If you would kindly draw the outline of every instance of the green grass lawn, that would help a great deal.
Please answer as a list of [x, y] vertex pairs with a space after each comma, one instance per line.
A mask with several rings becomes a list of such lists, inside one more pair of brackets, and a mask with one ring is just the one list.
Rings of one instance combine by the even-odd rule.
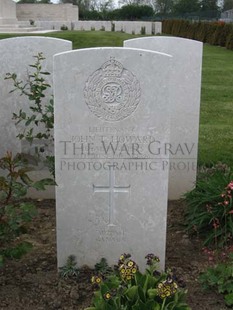
[[[205, 45], [204, 47], [202, 85], [201, 108], [199, 142], [199, 164], [208, 164], [215, 163], [219, 161], [223, 162], [229, 165], [233, 168], [233, 83], [233, 52], [220, 47]], [[111, 32], [91, 31], [89, 32], [67, 31], [45, 34], [42, 36], [48, 36], [70, 40], [73, 42], [73, 49], [103, 46], [122, 46], [124, 40], [137, 37], [138, 36], [117, 32]], [[0, 39], [17, 36], [16, 35], [0, 34]]]

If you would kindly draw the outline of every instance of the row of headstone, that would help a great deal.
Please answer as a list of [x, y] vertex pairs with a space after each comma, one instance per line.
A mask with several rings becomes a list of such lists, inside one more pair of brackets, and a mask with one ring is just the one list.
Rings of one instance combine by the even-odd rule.
[[162, 30], [162, 22], [157, 22], [123, 21], [77, 21], [73, 22], [63, 21], [65, 22], [59, 21], [35, 21], [35, 25], [43, 29], [60, 30], [62, 26], [66, 26], [69, 30], [90, 31], [112, 31], [123, 32], [131, 34], [145, 34], [149, 35], [156, 34], [161, 34]]
[[[186, 39], [162, 37], [144, 38], [126, 41], [123, 48], [101, 48], [70, 51], [72, 43], [61, 40], [42, 38], [25, 38], [0, 40], [0, 50], [2, 54], [1, 73], [22, 72], [21, 79], [25, 77], [25, 65], [32, 63], [32, 56], [41, 51], [47, 56], [46, 69], [54, 74], [55, 125], [56, 191], [57, 218], [58, 266], [64, 265], [68, 255], [75, 254], [79, 263], [92, 266], [103, 257], [107, 258], [110, 264], [114, 263], [121, 252], [130, 252], [141, 266], [144, 265], [144, 255], [149, 252], [155, 252], [161, 259], [161, 267], [164, 268], [166, 233], [167, 198], [179, 198], [184, 192], [193, 188], [196, 176], [197, 151], [199, 116], [202, 48], [202, 43]], [[8, 150], [22, 151], [22, 145], [15, 137], [18, 131], [10, 119], [12, 111], [26, 104], [15, 94], [8, 94], [12, 87], [5, 81], [1, 81], [0, 87], [2, 95], [1, 132], [2, 152]], [[54, 57], [54, 67], [52, 70], [52, 54], [62, 52]], [[46, 54], [46, 40], [50, 40], [48, 51]], [[56, 41], [60, 47], [55, 46]]]

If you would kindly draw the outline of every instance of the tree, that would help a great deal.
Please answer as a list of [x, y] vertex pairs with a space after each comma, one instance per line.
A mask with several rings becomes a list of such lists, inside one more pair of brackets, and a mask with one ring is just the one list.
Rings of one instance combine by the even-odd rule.
[[224, 0], [223, 7], [223, 11], [225, 11], [233, 9], [233, 0]]
[[156, 12], [161, 14], [165, 14], [165, 15], [171, 12], [173, 8], [174, 2], [173, 0], [155, 0], [153, 6]]
[[219, 9], [219, 7], [217, 3], [218, 3], [218, 0], [202, 0], [201, 3], [201, 10], [204, 11], [218, 11]]
[[174, 12], [180, 14], [190, 13], [199, 11], [200, 9], [200, 4], [199, 0], [179, 0], [174, 6]]
[[124, 5], [120, 10], [120, 17], [124, 20], [136, 20], [144, 18], [152, 17], [154, 15], [154, 11], [152, 7], [147, 5], [142, 5], [130, 4], [128, 5]]

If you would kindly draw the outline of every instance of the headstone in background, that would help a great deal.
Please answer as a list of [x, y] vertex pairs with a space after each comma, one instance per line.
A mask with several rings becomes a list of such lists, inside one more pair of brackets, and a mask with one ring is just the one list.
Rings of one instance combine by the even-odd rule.
[[139, 48], [171, 54], [174, 58], [171, 71], [172, 97], [170, 109], [171, 115], [171, 146], [167, 145], [167, 151], [170, 156], [170, 165], [165, 168], [169, 169], [169, 199], [179, 199], [184, 193], [193, 189], [196, 180], [197, 164], [198, 143], [199, 123], [201, 83], [202, 59], [202, 55], [203, 43], [192, 40], [174, 37], [157, 36], [159, 37], [151, 37], [128, 40], [123, 43], [125, 47]]
[[114, 263], [121, 253], [130, 252], [141, 268], [145, 268], [144, 255], [153, 252], [161, 258], [161, 267], [164, 268], [165, 254], [168, 180], [168, 170], [163, 169], [163, 163], [170, 160], [163, 152], [164, 145], [169, 139], [169, 115], [170, 63], [172, 59], [169, 55], [134, 49], [118, 48], [96, 48], [63, 53], [54, 57], [55, 137], [56, 179], [57, 184], [56, 191], [58, 266], [64, 265], [69, 255], [74, 254], [80, 265], [86, 264], [92, 267], [104, 256], [110, 264]]
[[[42, 51], [46, 59], [43, 62], [43, 71], [47, 71], [51, 73], [51, 75], [45, 77], [50, 84], [52, 86], [53, 72], [53, 55], [57, 53], [68, 51], [72, 49], [72, 42], [59, 39], [44, 37], [29, 36], [27, 37], [18, 37], [0, 40], [0, 73], [1, 71], [0, 88], [1, 97], [0, 104], [0, 130], [1, 134], [0, 139], [0, 143], [1, 147], [0, 152], [0, 157], [4, 156], [5, 152], [10, 150], [14, 154], [23, 152], [33, 154], [33, 147], [37, 145], [32, 145], [16, 138], [19, 132], [12, 118], [13, 113], [17, 113], [21, 109], [28, 110], [29, 102], [27, 96], [20, 96], [20, 92], [16, 91], [12, 93], [8, 93], [14, 88], [12, 81], [8, 80], [3, 80], [7, 73], [16, 73], [19, 79], [25, 82], [28, 75], [29, 65], [34, 64], [36, 59], [33, 57]], [[35, 197], [38, 195], [45, 195], [44, 197], [50, 198], [54, 197], [54, 189], [47, 193], [45, 192], [32, 192], [31, 195]], [[43, 171], [38, 170], [30, 175], [34, 178], [39, 179], [48, 174], [47, 170]], [[53, 92], [53, 87], [48, 90], [48, 100]], [[40, 141], [35, 141], [36, 144], [42, 142]], [[50, 148], [49, 153], [54, 152]]]
[[12, 25], [17, 24], [16, 11], [16, 4], [14, 1], [10, 0], [1, 0], [0, 3], [0, 26], [5, 25]]

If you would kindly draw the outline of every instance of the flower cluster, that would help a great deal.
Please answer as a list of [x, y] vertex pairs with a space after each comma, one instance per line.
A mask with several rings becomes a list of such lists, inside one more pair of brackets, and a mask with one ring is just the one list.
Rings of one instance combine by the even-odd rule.
[[118, 269], [120, 273], [121, 279], [123, 280], [127, 280], [127, 281], [131, 280], [138, 270], [138, 266], [137, 265], [134, 261], [130, 259], [131, 255], [129, 254], [123, 254], [122, 256], [121, 254], [118, 264]]
[[[232, 200], [233, 188], [233, 181], [232, 181], [227, 185], [226, 190], [223, 194], [221, 194], [222, 199], [223, 197], [223, 202], [221, 203], [220, 204], [224, 206], [228, 206]], [[230, 210], [229, 212], [230, 214], [233, 213], [233, 210]]]
[[232, 181], [228, 184], [227, 189], [228, 189], [233, 191], [233, 181]]
[[169, 278], [164, 281], [159, 283], [157, 288], [159, 297], [162, 299], [164, 299], [173, 295], [177, 292], [178, 286], [176, 282], [171, 278]]
[[96, 285], [98, 284], [98, 288], [94, 295], [93, 303], [92, 307], [87, 308], [84, 310], [94, 309], [92, 310], [109, 309], [113, 310], [120, 309], [142, 309], [143, 304], [145, 309], [168, 309], [170, 306], [174, 309], [192, 310], [186, 303], [185, 298], [186, 292], [180, 288], [179, 281], [174, 274], [174, 270], [168, 270], [160, 272], [156, 270], [159, 260], [159, 258], [153, 254], [149, 254], [145, 257], [149, 264], [144, 273], [140, 272], [136, 263], [132, 259], [130, 254], [123, 254], [118, 261], [115, 272], [105, 277], [96, 275], [92, 276], [92, 283]]
[[154, 254], [150, 253], [151, 254], [147, 254], [145, 257], [146, 261], [147, 260], [146, 264], [150, 266], [150, 265], [154, 265], [152, 264], [160, 262], [160, 259], [156, 256]]

